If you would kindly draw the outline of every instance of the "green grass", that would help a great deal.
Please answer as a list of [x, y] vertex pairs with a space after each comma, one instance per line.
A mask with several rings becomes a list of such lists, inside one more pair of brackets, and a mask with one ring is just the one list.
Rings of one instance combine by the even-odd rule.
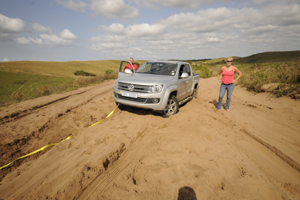
[[[239, 69], [243, 74], [239, 80], [237, 84], [247, 88], [247, 90], [257, 92], [263, 92], [262, 87], [267, 84], [275, 84], [277, 85], [271, 92], [277, 96], [288, 96], [295, 99], [300, 98], [300, 60], [295, 62], [289, 62], [251, 63], [239, 63], [234, 60], [233, 65]], [[220, 58], [209, 61], [201, 62], [193, 62], [192, 66], [195, 73], [199, 74], [201, 78], [217, 77], [217, 74], [222, 66], [225, 66], [224, 58]], [[234, 77], [237, 77], [236, 73]]]
[[96, 76], [104, 75], [106, 69], [111, 69], [118, 72], [120, 61], [116, 60], [109, 60], [103, 61], [99, 61], [80, 61], [58, 62], [52, 62], [30, 61], [18, 61], [4, 62], [0, 62], [0, 71], [4, 71], [11, 72], [21, 73], [37, 75], [57, 76], [68, 77], [76, 77], [73, 72], [82, 70], [98, 75]]
[[[246, 87], [248, 91], [253, 91], [258, 93], [263, 91], [261, 87], [267, 84], [272, 84], [277, 86], [271, 90], [272, 93], [279, 97], [282, 96], [288, 96], [292, 98], [299, 99], [300, 97], [300, 51], [286, 51], [284, 52], [267, 52], [256, 54], [246, 57], [233, 57], [233, 66], [236, 66], [243, 74], [241, 78], [238, 82], [241, 86]], [[200, 77], [205, 78], [212, 77], [216, 77], [218, 72], [222, 66], [226, 65], [226, 58], [219, 58], [215, 59], [201, 61], [193, 61], [192, 66], [195, 71], [195, 73], [199, 73]]]
[[86, 72], [83, 70], [78, 71], [74, 72], [74, 75], [79, 76], [96, 76], [96, 75], [92, 73]]
[[235, 57], [235, 62], [238, 63], [268, 63], [287, 62], [297, 62], [300, 57], [300, 51], [287, 51], [283, 52], [267, 52], [256, 54], [246, 57], [243, 58], [239, 57]]
[[[250, 56], [244, 57], [240, 57], [232, 56], [235, 64], [241, 64], [260, 63], [269, 63], [288, 62], [299, 62], [300, 56], [300, 51], [285, 51], [283, 52], [267, 52], [256, 54]], [[200, 64], [213, 65], [226, 64], [225, 60], [226, 62], [227, 57], [223, 57], [215, 59], [211, 59], [204, 61], [195, 61], [191, 63], [195, 64]]]
[[[117, 78], [117, 74], [120, 66], [120, 60], [100, 60], [96, 61], [80, 61], [58, 62], [22, 61], [0, 62], [0, 107], [5, 106], [9, 104], [26, 100], [55, 93], [62, 93], [90, 85], [99, 83], [105, 80]], [[238, 82], [241, 86], [245, 87], [250, 91], [260, 92], [263, 85], [271, 83], [276, 83], [277, 87], [271, 92], [278, 96], [288, 96], [295, 98], [300, 97], [300, 51], [290, 51], [288, 52], [269, 52], [257, 54], [246, 57], [234, 57], [233, 65], [239, 68], [243, 75]], [[216, 77], [218, 72], [222, 66], [226, 65], [225, 58], [211, 59], [213, 60], [204, 59], [201, 61], [189, 61], [192, 65], [194, 72], [199, 74], [201, 78]], [[78, 77], [73, 73], [77, 71], [82, 71], [97, 75], [92, 77]], [[134, 61], [141, 65], [144, 61]]]
[[[120, 66], [120, 60], [102, 60], [98, 61], [81, 61], [59, 62], [22, 61], [0, 62], [0, 107], [14, 103], [38, 97], [56, 93], [61, 93], [77, 89], [82, 87], [99, 83], [105, 80], [117, 78], [117, 74]], [[79, 77], [74, 74], [79, 71], [82, 71], [95, 76], [81, 76]], [[144, 61], [135, 61], [139, 64], [146, 62]]]
[[34, 98], [51, 94], [51, 93], [62, 92], [70, 90], [69, 85], [73, 85], [75, 78], [67, 77], [44, 76], [40, 75], [22, 74], [7, 72], [0, 71], [0, 106], [3, 106], [12, 103], [26, 100]]
[[242, 64], [238, 67], [243, 73], [243, 75], [239, 82], [242, 86], [247, 88], [249, 91], [262, 92], [262, 86], [269, 84], [274, 84], [278, 85], [271, 92], [279, 97], [282, 96], [288, 96], [292, 98], [299, 98], [300, 92], [300, 62], [290, 62], [286, 63], [269, 63], [247, 64]]

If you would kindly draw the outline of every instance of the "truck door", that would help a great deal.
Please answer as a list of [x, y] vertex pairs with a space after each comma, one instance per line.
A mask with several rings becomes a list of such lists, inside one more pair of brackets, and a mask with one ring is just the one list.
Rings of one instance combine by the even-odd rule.
[[[134, 68], [130, 62], [128, 61], [121, 61], [119, 70], [118, 75], [119, 79], [121, 77], [133, 75], [131, 74], [135, 72]], [[131, 65], [131, 69], [133, 69], [133, 72], [130, 73], [126, 73], [124, 70], [126, 65]]]
[[185, 65], [186, 69], [186, 73], [187, 72], [189, 76], [186, 80], [185, 78], [187, 86], [187, 96], [188, 96], [192, 95], [193, 89], [193, 82], [194, 84], [193, 76], [192, 72], [191, 67], [190, 65]]
[[[178, 81], [178, 99], [179, 101], [182, 100], [187, 97], [191, 95], [193, 84], [193, 78], [191, 73], [190, 66], [185, 64], [184, 64], [179, 67]], [[184, 78], [181, 78], [182, 73], [184, 73], [184, 72], [188, 74], [188, 77], [183, 79]]]

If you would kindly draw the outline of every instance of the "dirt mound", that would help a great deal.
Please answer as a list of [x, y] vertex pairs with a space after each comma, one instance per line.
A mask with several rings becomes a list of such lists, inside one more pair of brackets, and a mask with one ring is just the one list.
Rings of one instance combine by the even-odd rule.
[[[216, 78], [200, 79], [201, 86], [197, 98], [180, 107], [178, 114], [166, 119], [151, 111], [134, 108], [116, 109], [113, 115], [101, 123], [89, 128], [94, 123], [106, 117], [115, 107], [112, 97], [113, 80], [102, 84], [59, 95], [53, 95], [17, 104], [1, 109], [0, 120], [0, 149], [1, 155], [0, 166], [4, 165], [47, 144], [60, 143], [41, 152], [17, 161], [0, 171], [0, 199], [182, 199], [186, 198], [195, 199], [300, 199], [300, 137], [299, 133], [300, 123], [300, 102], [285, 97], [276, 98], [268, 94], [253, 94], [237, 86], [234, 90], [230, 110], [215, 111], [219, 88]], [[71, 139], [60, 142], [70, 135]]]

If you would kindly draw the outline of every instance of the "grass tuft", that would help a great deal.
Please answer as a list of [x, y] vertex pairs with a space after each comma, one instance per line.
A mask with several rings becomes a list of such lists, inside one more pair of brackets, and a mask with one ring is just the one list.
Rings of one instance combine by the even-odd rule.
[[86, 72], [84, 70], [80, 70], [75, 72], [74, 71], [74, 75], [79, 76], [96, 76], [96, 75], [92, 73]]

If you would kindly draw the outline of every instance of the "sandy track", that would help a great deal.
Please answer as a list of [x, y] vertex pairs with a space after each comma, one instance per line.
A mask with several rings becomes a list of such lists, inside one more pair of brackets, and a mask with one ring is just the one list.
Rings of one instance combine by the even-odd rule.
[[224, 110], [216, 111], [215, 107], [218, 95], [219, 85], [215, 78], [201, 80], [198, 98], [189, 102], [180, 108], [179, 113], [166, 119], [151, 111], [129, 108], [123, 110], [117, 109], [113, 115], [100, 124], [88, 128], [91, 124], [106, 117], [115, 106], [112, 97], [113, 80], [97, 86], [85, 88], [69, 93], [41, 98], [9, 106], [1, 110], [0, 121], [0, 136], [1, 166], [23, 155], [48, 144], [58, 142], [70, 135], [70, 139], [33, 156], [17, 161], [11, 166], [0, 171], [2, 179], [0, 183], [0, 199], [148, 199], [179, 199], [183, 196], [193, 199], [300, 199], [300, 137], [299, 133], [300, 123], [300, 102], [286, 98], [275, 98], [268, 94], [252, 94], [239, 87], [234, 88], [232, 104], [229, 113]]

